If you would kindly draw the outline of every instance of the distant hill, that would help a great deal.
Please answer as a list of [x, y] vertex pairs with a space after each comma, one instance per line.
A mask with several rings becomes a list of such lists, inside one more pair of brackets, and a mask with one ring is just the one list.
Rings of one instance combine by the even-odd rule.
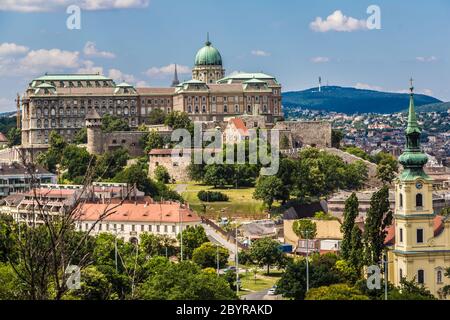
[[[282, 94], [284, 107], [286, 115], [289, 115], [291, 109], [300, 107], [315, 110], [319, 110], [340, 112], [348, 114], [363, 113], [381, 113], [386, 114], [398, 112], [405, 110], [409, 104], [409, 94], [394, 93], [335, 86], [327, 86], [322, 88], [321, 92], [318, 92], [318, 88], [312, 88], [304, 91], [286, 92]], [[430, 104], [441, 103], [442, 101], [427, 95], [415, 94], [415, 105], [418, 106]]]
[[444, 112], [448, 110], [450, 110], [450, 102], [445, 102], [441, 103], [436, 103], [423, 105], [416, 108], [416, 111], [419, 112]]

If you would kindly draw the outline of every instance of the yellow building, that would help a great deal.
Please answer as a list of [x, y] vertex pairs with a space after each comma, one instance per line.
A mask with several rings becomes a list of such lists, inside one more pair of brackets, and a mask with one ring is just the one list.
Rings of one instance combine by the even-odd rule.
[[450, 267], [450, 220], [437, 215], [433, 210], [432, 202], [433, 180], [422, 170], [428, 160], [426, 155], [421, 151], [420, 144], [421, 129], [419, 127], [416, 116], [414, 106], [413, 88], [411, 85], [411, 93], [407, 128], [406, 133], [406, 151], [398, 158], [404, 169], [395, 183], [395, 222], [388, 235], [387, 244], [390, 245], [388, 278], [390, 282], [398, 286], [402, 278], [416, 281], [423, 285], [438, 297], [441, 288], [446, 284], [450, 284], [450, 280], [445, 275], [445, 269]]

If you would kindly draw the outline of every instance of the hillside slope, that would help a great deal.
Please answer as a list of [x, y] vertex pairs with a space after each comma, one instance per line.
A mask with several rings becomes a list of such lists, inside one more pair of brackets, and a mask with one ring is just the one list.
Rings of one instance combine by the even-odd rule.
[[[405, 110], [409, 103], [409, 95], [407, 94], [384, 92], [343, 87], [333, 86], [322, 87], [321, 93], [317, 88], [312, 88], [304, 91], [288, 92], [283, 93], [283, 105], [287, 116], [291, 110], [300, 107], [309, 109], [318, 110], [341, 112], [349, 114], [360, 113], [382, 113], [386, 114], [398, 112]], [[441, 101], [435, 98], [426, 95], [416, 94], [414, 103], [418, 106], [429, 104], [440, 103]]]

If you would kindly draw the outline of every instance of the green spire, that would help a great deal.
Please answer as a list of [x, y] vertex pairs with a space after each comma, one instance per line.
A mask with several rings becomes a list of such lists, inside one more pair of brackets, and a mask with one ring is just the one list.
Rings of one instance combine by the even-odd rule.
[[407, 127], [405, 132], [406, 136], [406, 148], [404, 153], [400, 156], [399, 161], [403, 165], [404, 170], [400, 176], [400, 180], [414, 180], [418, 178], [422, 178], [427, 180], [431, 178], [423, 171], [423, 167], [428, 161], [428, 157], [421, 151], [420, 142], [421, 130], [418, 123], [414, 105], [414, 94], [413, 79], [411, 79], [410, 96], [410, 101], [408, 119]]
[[410, 90], [410, 101], [408, 118], [408, 122], [406, 132], [407, 136], [408, 135], [412, 133], [419, 133], [420, 135], [421, 131], [420, 128], [418, 124], [415, 110], [414, 101], [414, 93], [413, 80], [411, 77], [410, 81], [411, 85]]

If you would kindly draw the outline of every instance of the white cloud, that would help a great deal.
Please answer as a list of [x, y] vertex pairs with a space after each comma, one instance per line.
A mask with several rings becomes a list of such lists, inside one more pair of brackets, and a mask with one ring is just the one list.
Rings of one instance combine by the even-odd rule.
[[271, 55], [271, 53], [261, 50], [252, 50], [251, 53], [252, 55], [257, 56], [263, 57], [267, 57]]
[[97, 66], [95, 66], [94, 62], [90, 61], [90, 60], [81, 61], [83, 66], [77, 70], [77, 73], [86, 74], [103, 74], [103, 67]]
[[366, 20], [359, 20], [355, 18], [346, 16], [343, 14], [341, 10], [337, 10], [330, 15], [324, 20], [320, 17], [317, 17], [314, 21], [310, 23], [310, 27], [313, 31], [320, 32], [336, 31], [339, 32], [350, 32], [360, 30], [367, 30], [367, 24]]
[[11, 56], [24, 54], [28, 52], [29, 48], [24, 46], [18, 45], [14, 43], [1, 43], [0, 46], [0, 56]]
[[132, 84], [138, 87], [143, 87], [148, 86], [147, 82], [144, 81], [137, 78], [133, 75], [124, 73], [121, 71], [117, 69], [111, 68], [113, 69], [109, 69], [109, 71], [108, 76], [118, 83], [122, 82], [126, 82], [130, 84]]
[[384, 91], [384, 89], [382, 87], [374, 85], [370, 85], [365, 83], [358, 83], [353, 86], [357, 89], [368, 90], [380, 91]]
[[57, 49], [52, 49], [48, 50], [44, 49], [37, 50], [33, 50], [28, 52], [26, 56], [19, 61], [20, 68], [29, 70], [30, 72], [35, 73], [49, 71], [55, 71], [69, 68], [70, 69], [76, 68], [80, 65], [79, 52], [75, 51], [68, 51]]
[[141, 8], [148, 7], [150, 0], [0, 0], [0, 11], [13, 11], [26, 13], [31, 12], [43, 12], [52, 11], [60, 9], [64, 9], [70, 5], [77, 5], [84, 10], [103, 10], [118, 9]]
[[325, 57], [317, 56], [319, 57], [315, 57], [311, 58], [311, 62], [314, 63], [326, 63], [330, 62], [330, 58], [329, 57]]
[[[174, 73], [175, 68], [175, 64], [168, 64], [170, 65], [159, 67], [152, 67], [147, 70], [144, 72], [147, 76], [152, 77], [163, 77], [169, 75], [173, 75]], [[177, 70], [178, 74], [187, 74], [191, 73], [191, 69], [187, 66], [181, 65], [177, 65]]]
[[96, 48], [96, 44], [94, 42], [90, 41], [87, 41], [85, 45], [83, 51], [86, 56], [98, 57], [102, 58], [106, 58], [110, 59], [115, 58], [115, 54], [111, 52], [105, 51], [100, 51]]
[[418, 56], [420, 57], [416, 57], [416, 60], [420, 62], [434, 62], [438, 60], [437, 57], [433, 56], [428, 57]]

